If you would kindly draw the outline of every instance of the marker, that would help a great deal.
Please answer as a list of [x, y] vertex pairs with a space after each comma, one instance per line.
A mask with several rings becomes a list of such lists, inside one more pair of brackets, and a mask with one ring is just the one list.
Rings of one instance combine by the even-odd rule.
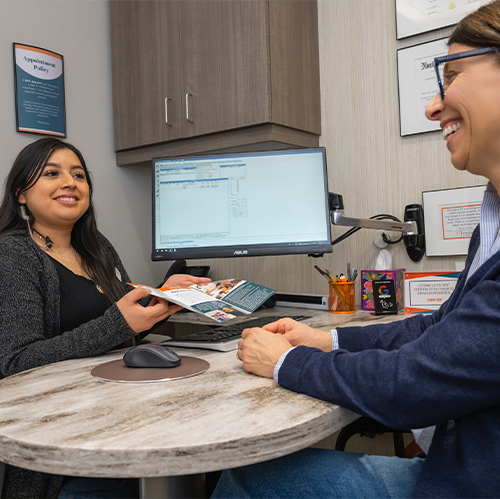
[[330, 278], [329, 274], [328, 274], [317, 266], [316, 264], [314, 267], [321, 275], [325, 277], [328, 281], [332, 280], [334, 280]]

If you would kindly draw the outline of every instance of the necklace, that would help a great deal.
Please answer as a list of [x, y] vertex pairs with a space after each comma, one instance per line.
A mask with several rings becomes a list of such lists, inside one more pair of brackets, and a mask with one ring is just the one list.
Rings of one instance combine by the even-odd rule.
[[[84, 272], [79, 263], [76, 252], [73, 247], [72, 249], [75, 260], [73, 261], [69, 259], [62, 254], [53, 247], [53, 243], [48, 236], [43, 236], [37, 231], [34, 228], [33, 231], [41, 241], [45, 243], [41, 248], [47, 252], [54, 252], [61, 258], [70, 264], [73, 269], [76, 267], [77, 268], [77, 272], [72, 271], [76, 274], [83, 277], [87, 278], [89, 277], [86, 272]], [[101, 286], [93, 281], [98, 291], [103, 295], [104, 292]]]

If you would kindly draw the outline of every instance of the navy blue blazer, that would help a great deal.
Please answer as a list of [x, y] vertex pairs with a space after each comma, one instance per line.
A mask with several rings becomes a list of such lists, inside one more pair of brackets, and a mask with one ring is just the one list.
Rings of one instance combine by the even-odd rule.
[[498, 468], [500, 461], [500, 252], [489, 259], [466, 281], [467, 274], [479, 245], [479, 227], [472, 236], [465, 268], [459, 278], [454, 292], [438, 311], [430, 315], [418, 315], [395, 323], [338, 329], [340, 349], [327, 353], [308, 347], [297, 347], [288, 354], [279, 372], [279, 384], [286, 388], [332, 402], [395, 428], [406, 429], [438, 425], [413, 497], [500, 497], [500, 475]]

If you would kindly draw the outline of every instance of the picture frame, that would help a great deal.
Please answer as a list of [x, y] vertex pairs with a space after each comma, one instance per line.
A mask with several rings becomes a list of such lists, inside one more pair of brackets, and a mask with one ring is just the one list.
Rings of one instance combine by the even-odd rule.
[[480, 220], [480, 210], [486, 185], [474, 186], [441, 190], [425, 191], [421, 194], [423, 202], [426, 246], [426, 256], [467, 255], [469, 244], [472, 233]]
[[445, 27], [458, 23], [463, 17], [476, 10], [482, 5], [487, 3], [491, 0], [395, 0], [396, 6], [396, 38], [400, 39]]
[[439, 130], [440, 126], [438, 121], [429, 121], [425, 116], [425, 109], [439, 90], [434, 67], [434, 58], [448, 53], [447, 37], [397, 50], [397, 60], [398, 82], [400, 125], [400, 135], [403, 136]]
[[65, 92], [64, 85], [64, 60], [62, 55], [52, 51], [38, 47], [19, 43], [13, 43], [16, 117], [16, 128], [18, 132], [23, 132], [56, 136], [66, 138], [66, 128]]

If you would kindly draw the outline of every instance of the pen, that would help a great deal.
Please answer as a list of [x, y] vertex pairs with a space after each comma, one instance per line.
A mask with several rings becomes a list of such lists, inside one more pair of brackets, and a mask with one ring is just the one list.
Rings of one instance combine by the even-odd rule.
[[321, 269], [316, 265], [313, 267], [323, 276], [328, 280], [330, 281], [331, 280], [333, 281], [327, 272], [326, 272]]
[[328, 269], [325, 269], [327, 274], [332, 282], [334, 281], [334, 279], [331, 273]]

